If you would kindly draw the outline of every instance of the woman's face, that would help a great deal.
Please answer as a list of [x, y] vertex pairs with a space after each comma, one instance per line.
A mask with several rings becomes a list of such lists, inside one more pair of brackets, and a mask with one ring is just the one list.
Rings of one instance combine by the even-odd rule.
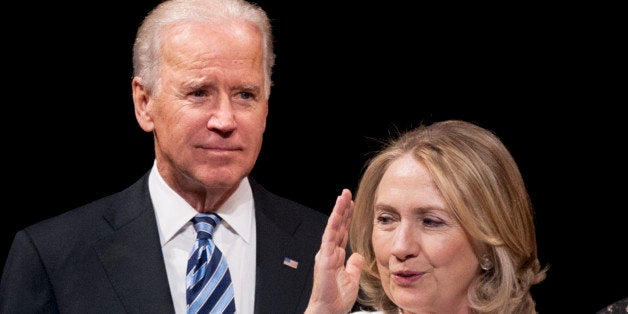
[[474, 278], [480, 274], [480, 268], [470, 240], [462, 228], [450, 213], [426, 168], [410, 155], [405, 155], [392, 163], [384, 175], [376, 192], [373, 225], [372, 241], [378, 269], [384, 290], [388, 297], [406, 313], [410, 312], [419, 313], [431, 312], [446, 313], [468, 313], [467, 290]]

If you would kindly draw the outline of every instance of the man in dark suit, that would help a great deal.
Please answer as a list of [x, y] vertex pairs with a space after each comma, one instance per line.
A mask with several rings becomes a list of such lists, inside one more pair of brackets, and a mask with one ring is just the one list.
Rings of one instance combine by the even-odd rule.
[[0, 313], [186, 313], [187, 267], [197, 233], [191, 221], [198, 213], [216, 213], [220, 218], [212, 239], [225, 258], [231, 275], [237, 313], [302, 313], [307, 305], [312, 285], [312, 266], [327, 219], [325, 215], [267, 191], [249, 176], [259, 154], [266, 123], [274, 57], [270, 24], [265, 12], [253, 4], [239, 0], [170, 0], [161, 3], [147, 16], [138, 31], [134, 46], [132, 90], [137, 121], [142, 129], [154, 135], [155, 161], [153, 167], [133, 185], [124, 190], [28, 227], [17, 233], [5, 264], [0, 285]]

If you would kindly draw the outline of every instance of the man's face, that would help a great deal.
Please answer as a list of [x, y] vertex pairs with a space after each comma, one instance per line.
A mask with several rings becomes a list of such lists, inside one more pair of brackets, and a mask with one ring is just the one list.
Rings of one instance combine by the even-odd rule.
[[143, 130], [154, 132], [156, 159], [160, 173], [172, 188], [178, 191], [184, 191], [209, 189], [234, 190], [242, 178], [249, 174], [255, 163], [261, 148], [268, 110], [268, 99], [263, 89], [265, 82], [261, 34], [254, 28], [237, 24], [212, 24], [200, 23], [191, 25], [179, 25], [167, 31], [164, 37], [159, 85], [147, 99], [144, 115], [136, 113]]

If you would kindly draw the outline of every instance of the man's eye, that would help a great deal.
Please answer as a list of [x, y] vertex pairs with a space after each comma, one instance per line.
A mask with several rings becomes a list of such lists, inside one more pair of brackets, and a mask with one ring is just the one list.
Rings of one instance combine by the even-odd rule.
[[253, 95], [251, 93], [247, 92], [240, 92], [239, 95], [241, 99], [243, 99], [247, 100], [253, 97]]
[[200, 90], [196, 91], [195, 91], [191, 94], [195, 97], [203, 97], [207, 94], [204, 91]]

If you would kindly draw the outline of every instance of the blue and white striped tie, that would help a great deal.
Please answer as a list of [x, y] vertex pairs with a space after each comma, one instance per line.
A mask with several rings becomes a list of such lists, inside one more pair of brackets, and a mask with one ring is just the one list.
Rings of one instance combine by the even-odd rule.
[[219, 249], [214, 243], [212, 237], [213, 232], [220, 222], [220, 217], [213, 213], [200, 213], [192, 219], [192, 221], [197, 232], [197, 238], [194, 244], [193, 250], [188, 262], [186, 279], [187, 289], [187, 313], [235, 313], [234, 291], [232, 282], [226, 260]]

